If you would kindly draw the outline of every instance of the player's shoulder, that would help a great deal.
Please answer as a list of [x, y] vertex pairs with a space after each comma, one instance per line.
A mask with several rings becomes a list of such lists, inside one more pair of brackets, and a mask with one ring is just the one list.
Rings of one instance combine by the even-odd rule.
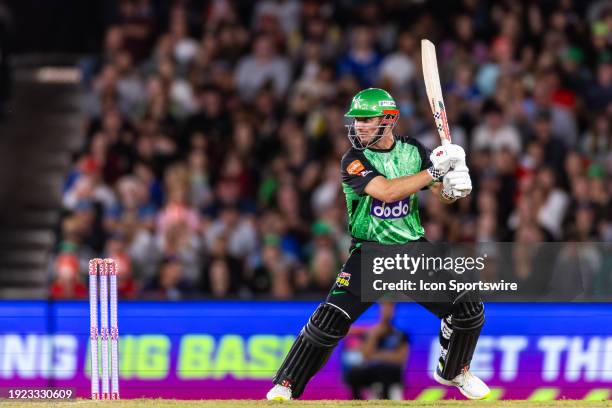
[[396, 140], [400, 143], [413, 146], [414, 147], [423, 155], [428, 155], [430, 151], [425, 145], [416, 138], [411, 136], [396, 136]]
[[413, 145], [420, 148], [424, 147], [422, 143], [417, 139], [415, 137], [409, 136], [405, 136], [401, 135], [399, 136], [395, 136], [396, 141], [400, 143], [408, 144]]
[[350, 147], [343, 155], [341, 161], [343, 168], [351, 162], [355, 160], [367, 160], [362, 150], [356, 149], [354, 147]]
[[421, 160], [422, 165], [421, 169], [427, 168], [430, 164], [429, 157], [431, 153], [431, 150], [422, 144], [417, 138], [408, 136], [402, 136], [396, 139], [399, 140], [399, 143], [402, 143], [406, 146], [410, 146], [410, 150], [414, 151], [415, 148]]
[[365, 169], [372, 167], [369, 161], [362, 150], [356, 149], [352, 147], [346, 151], [342, 158], [341, 163], [341, 170], [342, 174], [346, 176], [358, 174]]

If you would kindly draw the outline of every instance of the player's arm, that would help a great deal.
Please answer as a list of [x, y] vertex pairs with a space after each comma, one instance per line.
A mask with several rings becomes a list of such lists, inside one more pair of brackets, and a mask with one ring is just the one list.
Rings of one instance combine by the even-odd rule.
[[433, 179], [432, 175], [425, 170], [413, 175], [405, 176], [393, 179], [388, 179], [381, 174], [369, 161], [361, 151], [350, 150], [343, 158], [341, 166], [342, 178], [343, 183], [348, 184], [356, 194], [362, 195], [366, 194], [386, 203], [400, 200], [409, 196], [417, 192], [431, 183]]
[[451, 145], [439, 147], [430, 155], [422, 145], [415, 140], [410, 141], [418, 148], [422, 158], [420, 171], [415, 174], [392, 179], [388, 179], [378, 172], [370, 163], [362, 152], [351, 150], [342, 158], [342, 181], [347, 184], [358, 194], [366, 194], [386, 203], [394, 202], [406, 198], [437, 181], [449, 171], [451, 165], [463, 151], [459, 146]]
[[416, 193], [431, 183], [434, 179], [428, 171], [424, 170], [412, 175], [392, 179], [388, 179], [380, 175], [372, 179], [365, 187], [365, 193], [377, 199], [386, 203], [398, 201]]
[[377, 351], [370, 356], [369, 360], [391, 363], [392, 364], [402, 364], [407, 361], [409, 347], [407, 343], [400, 344], [396, 349], [392, 350]]
[[409, 347], [406, 338], [393, 350], [379, 350], [377, 346], [380, 339], [387, 331], [386, 326], [382, 324], [378, 324], [369, 331], [362, 346], [362, 353], [365, 360], [384, 362], [395, 364], [402, 364], [407, 360]]

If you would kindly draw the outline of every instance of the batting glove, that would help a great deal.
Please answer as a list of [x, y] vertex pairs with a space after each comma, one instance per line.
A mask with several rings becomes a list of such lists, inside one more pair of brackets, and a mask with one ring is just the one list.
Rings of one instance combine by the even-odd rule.
[[452, 144], [439, 146], [430, 154], [430, 158], [432, 165], [428, 170], [429, 173], [434, 180], [440, 181], [447, 172], [457, 164], [463, 163], [465, 166], [465, 152], [461, 146]]
[[443, 178], [443, 183], [442, 196], [448, 199], [454, 199], [466, 197], [472, 191], [472, 184], [467, 167], [464, 168], [466, 169], [454, 170], [449, 171]]

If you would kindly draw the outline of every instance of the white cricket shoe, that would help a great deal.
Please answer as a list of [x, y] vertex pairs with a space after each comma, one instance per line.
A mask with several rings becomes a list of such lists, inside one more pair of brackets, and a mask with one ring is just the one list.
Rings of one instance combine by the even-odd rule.
[[441, 377], [438, 368], [434, 374], [434, 378], [439, 384], [450, 386], [456, 386], [459, 390], [467, 399], [478, 400], [484, 399], [490, 395], [490, 388], [479, 378], [470, 372], [469, 370], [461, 373], [452, 380], [447, 380]]
[[290, 388], [277, 384], [269, 390], [266, 396], [267, 400], [283, 401], [287, 401], [292, 399], [292, 393]]

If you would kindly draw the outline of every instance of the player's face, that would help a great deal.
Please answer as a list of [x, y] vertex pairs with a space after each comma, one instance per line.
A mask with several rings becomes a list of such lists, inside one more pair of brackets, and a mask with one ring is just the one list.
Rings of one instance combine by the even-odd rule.
[[355, 118], [354, 125], [356, 134], [359, 138], [360, 142], [364, 145], [366, 145], [376, 137], [380, 125], [381, 117], [371, 117], [367, 118]]

